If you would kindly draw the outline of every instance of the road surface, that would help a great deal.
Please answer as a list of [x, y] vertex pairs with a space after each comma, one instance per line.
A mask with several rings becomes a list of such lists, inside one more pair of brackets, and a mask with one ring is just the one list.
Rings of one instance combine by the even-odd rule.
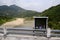
[[0, 40], [60, 40], [60, 37], [53, 37], [49, 39], [45, 37], [39, 36], [34, 36], [24, 35], [20, 35], [8, 34], [10, 35], [6, 35], [8, 36], [4, 38], [1, 34], [0, 36]]

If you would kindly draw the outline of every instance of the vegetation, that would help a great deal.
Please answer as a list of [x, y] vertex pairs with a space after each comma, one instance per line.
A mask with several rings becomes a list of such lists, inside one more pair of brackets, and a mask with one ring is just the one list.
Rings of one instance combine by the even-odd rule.
[[31, 20], [33, 16], [37, 16], [41, 14], [40, 13], [35, 11], [27, 10], [24, 9], [15, 5], [8, 6], [4, 5], [2, 6], [0, 6], [0, 25], [8, 21], [11, 21], [11, 19], [19, 17], [20, 18], [25, 18], [30, 20], [30, 18]]
[[17, 17], [21, 18], [25, 18], [29, 20], [32, 19], [33, 16], [48, 16], [49, 18], [49, 27], [53, 29], [60, 29], [60, 5], [54, 6], [42, 12], [42, 13], [34, 11], [28, 10], [26, 10], [22, 8], [15, 5], [8, 6], [4, 5], [2, 6], [0, 6], [0, 25], [8, 21], [12, 21], [10, 20]]
[[0, 25], [1, 25], [6, 22], [13, 20], [15, 18], [11, 18], [6, 16], [0, 16]]
[[56, 5], [58, 6], [54, 6], [48, 9], [43, 12], [42, 11], [42, 16], [48, 16], [49, 18], [49, 27], [53, 29], [60, 29], [60, 5]]

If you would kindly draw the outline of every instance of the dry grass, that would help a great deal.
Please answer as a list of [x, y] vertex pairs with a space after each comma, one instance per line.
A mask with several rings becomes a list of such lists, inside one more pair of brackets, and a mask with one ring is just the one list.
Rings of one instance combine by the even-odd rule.
[[2, 26], [11, 27], [12, 27], [20, 25], [23, 25], [24, 23], [24, 19], [22, 18], [15, 18], [17, 19], [9, 22], [7, 22], [0, 26], [4, 27]]
[[28, 21], [23, 18], [15, 18], [17, 19], [9, 22], [7, 22], [0, 26], [5, 27], [34, 27], [34, 22], [35, 21], [31, 20]]

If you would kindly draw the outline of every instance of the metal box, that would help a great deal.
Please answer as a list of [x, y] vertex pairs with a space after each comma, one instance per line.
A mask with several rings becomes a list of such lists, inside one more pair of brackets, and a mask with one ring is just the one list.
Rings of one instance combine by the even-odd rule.
[[46, 29], [48, 26], [48, 17], [34, 17], [34, 28], [37, 29]]

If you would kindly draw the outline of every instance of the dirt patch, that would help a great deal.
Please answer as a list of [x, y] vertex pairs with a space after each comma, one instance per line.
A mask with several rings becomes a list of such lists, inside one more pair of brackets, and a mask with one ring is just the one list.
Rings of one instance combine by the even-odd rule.
[[17, 19], [9, 22], [7, 22], [0, 26], [4, 27], [4, 26], [8, 27], [12, 27], [20, 25], [23, 25], [24, 23], [24, 18], [15, 18]]

